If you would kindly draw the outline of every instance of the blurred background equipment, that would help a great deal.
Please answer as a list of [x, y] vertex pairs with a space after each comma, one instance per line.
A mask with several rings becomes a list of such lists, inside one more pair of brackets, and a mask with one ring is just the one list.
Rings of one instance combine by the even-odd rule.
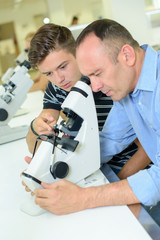
[[21, 138], [25, 137], [28, 131], [28, 126], [23, 126], [14, 128], [10, 128], [8, 125], [9, 122], [15, 114], [20, 107], [24, 101], [27, 93], [31, 87], [33, 83], [33, 82], [30, 78], [29, 74], [27, 73], [30, 67], [30, 66], [29, 62], [25, 60], [21, 65], [16, 66], [14, 70], [12, 69], [11, 68], [12, 75], [11, 73], [9, 77], [4, 78], [5, 82], [0, 86], [0, 144], [6, 143]]

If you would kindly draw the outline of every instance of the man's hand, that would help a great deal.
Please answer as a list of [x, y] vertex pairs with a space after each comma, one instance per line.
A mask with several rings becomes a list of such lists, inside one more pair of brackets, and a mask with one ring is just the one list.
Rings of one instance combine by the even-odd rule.
[[57, 120], [55, 120], [53, 116], [48, 112], [43, 112], [39, 115], [40, 116], [36, 118], [33, 123], [33, 127], [34, 129], [39, 135], [44, 134], [54, 133], [53, 128], [54, 125], [56, 124]]
[[35, 193], [36, 197], [35, 198], [35, 203], [38, 204], [41, 208], [45, 209], [54, 214], [59, 215], [71, 213], [83, 210], [86, 208], [85, 205], [85, 195], [86, 189], [78, 186], [66, 180], [60, 180], [60, 181], [50, 184], [43, 183], [41, 184], [44, 189], [36, 189], [34, 193]]
[[[59, 111], [54, 109], [43, 109], [40, 115], [34, 120], [32, 125], [35, 132], [40, 135], [43, 134], [47, 135], [51, 133], [54, 133], [53, 128], [53, 127], [56, 123], [59, 117]], [[37, 136], [32, 131], [30, 126], [29, 131], [26, 137], [26, 141], [30, 152], [33, 153], [35, 143]], [[40, 145], [41, 141], [39, 141], [37, 147]]]

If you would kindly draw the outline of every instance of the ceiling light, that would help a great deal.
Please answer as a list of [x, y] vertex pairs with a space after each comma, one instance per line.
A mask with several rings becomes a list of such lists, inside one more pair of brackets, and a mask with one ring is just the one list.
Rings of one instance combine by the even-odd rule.
[[50, 20], [48, 17], [45, 17], [43, 20], [44, 23], [47, 24], [51, 21]]

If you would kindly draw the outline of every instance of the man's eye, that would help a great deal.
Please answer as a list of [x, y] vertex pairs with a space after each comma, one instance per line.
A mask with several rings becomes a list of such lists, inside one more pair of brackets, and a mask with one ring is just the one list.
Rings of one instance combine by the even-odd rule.
[[49, 72], [45, 74], [47, 75], [45, 76], [49, 76], [53, 73]]
[[59, 68], [62, 69], [66, 68], [67, 64], [63, 65]]

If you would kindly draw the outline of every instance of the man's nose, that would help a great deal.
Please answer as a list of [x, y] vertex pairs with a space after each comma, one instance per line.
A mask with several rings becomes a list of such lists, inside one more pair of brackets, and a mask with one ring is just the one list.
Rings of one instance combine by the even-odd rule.
[[60, 83], [64, 81], [64, 75], [58, 72], [55, 73], [55, 78], [57, 83]]
[[91, 80], [91, 87], [93, 91], [94, 92], [98, 92], [103, 88], [103, 84], [98, 80], [94, 78], [89, 79]]

